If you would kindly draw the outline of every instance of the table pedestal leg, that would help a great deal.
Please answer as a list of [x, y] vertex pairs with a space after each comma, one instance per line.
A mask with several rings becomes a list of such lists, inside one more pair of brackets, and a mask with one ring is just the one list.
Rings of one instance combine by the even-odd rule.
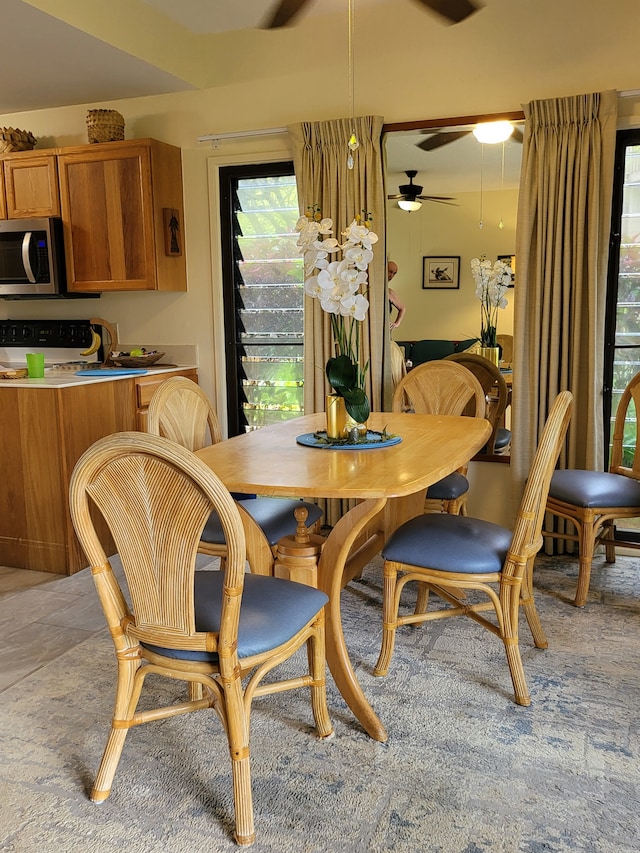
[[274, 576], [309, 585], [318, 588], [318, 563], [325, 540], [322, 536], [309, 533], [306, 523], [308, 512], [306, 508], [301, 506], [294, 511], [297, 524], [296, 535], [284, 537], [278, 541], [274, 569]]
[[386, 731], [367, 699], [357, 679], [347, 651], [342, 625], [340, 603], [344, 571], [353, 549], [366, 548], [366, 542], [361, 542], [363, 533], [368, 532], [376, 539], [375, 550], [369, 549], [374, 553], [379, 552], [384, 539], [382, 513], [386, 502], [385, 498], [366, 500], [360, 503], [341, 518], [330, 533], [323, 548], [319, 565], [319, 586], [330, 598], [326, 611], [326, 640], [328, 665], [337, 687], [354, 714], [371, 737], [383, 743], [387, 738]]

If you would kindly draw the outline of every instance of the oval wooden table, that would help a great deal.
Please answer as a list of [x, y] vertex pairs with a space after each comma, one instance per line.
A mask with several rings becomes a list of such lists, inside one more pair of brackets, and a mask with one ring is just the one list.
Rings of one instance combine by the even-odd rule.
[[342, 517], [329, 534], [322, 551], [318, 569], [319, 586], [330, 598], [327, 610], [327, 661], [334, 680], [349, 707], [372, 738], [384, 742], [388, 735], [361, 688], [348, 655], [342, 624], [340, 604], [341, 589], [381, 550], [387, 538], [403, 522], [422, 513], [426, 488], [467, 462], [486, 442], [490, 433], [489, 423], [482, 419], [450, 416], [382, 413], [372, 413], [368, 421], [368, 429], [398, 434], [403, 440], [399, 443], [385, 448], [349, 449], [313, 448], [296, 444], [297, 436], [325, 429], [325, 414], [319, 413], [291, 420], [238, 436], [201, 450], [196, 453], [220, 478], [230, 491], [276, 496], [357, 499], [358, 503]]

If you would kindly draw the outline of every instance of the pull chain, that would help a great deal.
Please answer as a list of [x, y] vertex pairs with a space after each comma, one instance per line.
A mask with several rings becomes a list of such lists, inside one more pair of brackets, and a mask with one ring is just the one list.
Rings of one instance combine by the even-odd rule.
[[349, 0], [348, 11], [348, 76], [349, 94], [351, 125], [351, 132], [348, 144], [349, 154], [348, 153], [347, 165], [349, 169], [353, 169], [354, 163], [353, 152], [359, 148], [359, 141], [355, 130], [354, 109], [354, 67], [353, 44], [354, 16], [354, 0]]
[[501, 213], [499, 222], [498, 226], [500, 229], [504, 229], [504, 225], [502, 213], [502, 207], [504, 204], [504, 182], [505, 160], [505, 143], [503, 140], [502, 145], [502, 152], [501, 175]]
[[483, 227], [483, 181], [484, 159], [484, 142], [481, 145], [481, 160], [480, 183], [480, 202], [479, 229], [481, 230]]

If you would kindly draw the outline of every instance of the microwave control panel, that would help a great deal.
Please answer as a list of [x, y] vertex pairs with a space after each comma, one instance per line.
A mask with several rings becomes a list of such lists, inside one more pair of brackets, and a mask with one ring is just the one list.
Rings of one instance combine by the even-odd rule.
[[89, 346], [92, 341], [92, 326], [88, 320], [0, 320], [0, 345], [9, 346], [29, 347], [84, 348]]

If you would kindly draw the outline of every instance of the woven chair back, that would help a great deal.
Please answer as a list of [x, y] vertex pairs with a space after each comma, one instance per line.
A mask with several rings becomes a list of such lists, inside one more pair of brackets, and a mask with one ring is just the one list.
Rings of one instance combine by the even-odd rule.
[[[621, 397], [617, 407], [613, 435], [610, 472], [620, 474], [640, 480], [640, 430], [636, 429], [632, 431], [626, 429], [627, 422], [632, 416], [637, 420], [640, 415], [640, 371], [628, 383]], [[628, 411], [633, 404], [634, 412]]]
[[487, 453], [494, 453], [496, 436], [506, 409], [509, 397], [509, 390], [503, 375], [498, 367], [492, 362], [480, 355], [462, 352], [447, 356], [446, 360], [454, 361], [470, 370], [481, 384], [486, 398], [486, 417], [492, 428], [492, 432], [487, 444]]
[[163, 382], [155, 392], [150, 402], [148, 410], [147, 431], [151, 434], [169, 438], [194, 452], [210, 444], [217, 444], [222, 438], [217, 416], [208, 398], [199, 386], [187, 377], [171, 377]]
[[[212, 471], [191, 452], [168, 439], [137, 432], [113, 434], [98, 441], [87, 450], [75, 466], [70, 485], [71, 514], [78, 537], [96, 576], [96, 584], [110, 629], [120, 632], [122, 599], [114, 606], [114, 596], [122, 595], [94, 526], [90, 506], [95, 505], [109, 527], [123, 566], [132, 602], [132, 621], [126, 631], [142, 642], [162, 647], [208, 651], [216, 650], [221, 643], [227, 649], [235, 649], [245, 566], [245, 535], [238, 510], [228, 491]], [[224, 530], [227, 549], [220, 635], [195, 631], [194, 580], [196, 556], [203, 528], [212, 511], [218, 512]], [[97, 582], [104, 572], [109, 580]]]
[[542, 544], [541, 531], [551, 478], [563, 445], [571, 417], [573, 397], [569, 391], [563, 391], [557, 396], [551, 409], [540, 438], [521, 501], [516, 520], [511, 545], [503, 574], [513, 574], [521, 577], [528, 560], [538, 552]]
[[456, 415], [469, 414], [476, 417], [485, 417], [486, 403], [485, 394], [478, 380], [465, 368], [449, 360], [436, 360], [421, 364], [411, 370], [399, 383], [394, 393], [392, 408], [395, 413], [409, 410], [419, 414], [439, 414]]

